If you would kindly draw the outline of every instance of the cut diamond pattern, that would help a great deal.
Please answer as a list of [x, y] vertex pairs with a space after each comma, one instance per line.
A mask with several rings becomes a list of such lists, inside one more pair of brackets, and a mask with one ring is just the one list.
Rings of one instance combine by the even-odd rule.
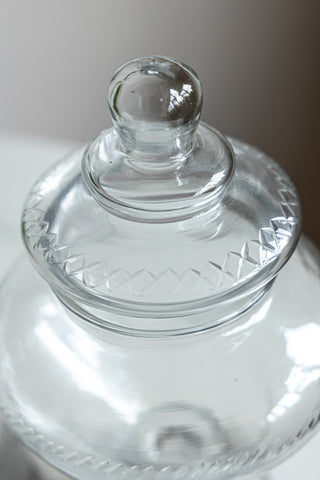
[[43, 260], [49, 264], [58, 266], [65, 277], [73, 282], [83, 285], [86, 289], [94, 290], [107, 295], [122, 295], [127, 294], [139, 298], [156, 295], [177, 295], [182, 293], [202, 291], [210, 293], [214, 293], [231, 288], [252, 276], [273, 260], [287, 245], [293, 234], [298, 222], [297, 218], [298, 214], [299, 204], [294, 188], [288, 180], [284, 178], [279, 168], [272, 163], [268, 167], [274, 177], [277, 188], [279, 203], [279, 216], [270, 219], [269, 224], [258, 229], [256, 238], [244, 242], [239, 251], [231, 251], [227, 252], [221, 266], [210, 259], [198, 268], [192, 267], [182, 272], [178, 272], [171, 268], [156, 273], [146, 268], [141, 268], [134, 272], [121, 268], [117, 269], [102, 262], [89, 263], [84, 254], [75, 254], [68, 245], [60, 244], [57, 239], [57, 234], [50, 232], [50, 225], [45, 219], [45, 211], [41, 209], [41, 194], [37, 191], [36, 197], [32, 197], [32, 206], [24, 211], [23, 223], [26, 241], [30, 249], [41, 254]]

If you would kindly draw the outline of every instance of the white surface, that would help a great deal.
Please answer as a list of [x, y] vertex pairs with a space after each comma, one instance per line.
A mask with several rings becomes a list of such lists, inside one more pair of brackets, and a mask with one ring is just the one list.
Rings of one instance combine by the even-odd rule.
[[[32, 185], [43, 171], [52, 163], [66, 154], [77, 146], [76, 142], [8, 135], [0, 133], [0, 167], [1, 171], [0, 180], [0, 277], [2, 277], [5, 271], [18, 253], [23, 251], [20, 239], [20, 215], [25, 196]], [[290, 459], [282, 465], [274, 470], [271, 480], [320, 480], [320, 461], [318, 461], [318, 455], [320, 451], [320, 435], [318, 434], [312, 440]]]

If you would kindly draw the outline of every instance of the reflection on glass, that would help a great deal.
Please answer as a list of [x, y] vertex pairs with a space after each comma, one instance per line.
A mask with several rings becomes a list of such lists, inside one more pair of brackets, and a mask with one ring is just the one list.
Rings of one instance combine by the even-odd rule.
[[287, 392], [275, 406], [267, 416], [268, 422], [273, 422], [279, 417], [285, 414], [287, 410], [299, 401], [305, 389], [310, 385], [320, 379], [320, 326], [315, 323], [310, 323], [293, 329], [288, 328], [284, 329], [284, 336], [286, 340], [286, 348], [287, 356], [292, 359], [295, 365], [290, 371], [290, 374], [285, 384], [287, 388]]
[[74, 351], [67, 343], [62, 342], [51, 327], [44, 322], [39, 324], [35, 332], [48, 351], [54, 356], [55, 360], [62, 364], [64, 368], [70, 372], [71, 377], [79, 389], [86, 390], [92, 394], [102, 398], [117, 412], [124, 416], [128, 423], [135, 423], [137, 412], [135, 406], [130, 402], [130, 398], [120, 397], [114, 389], [109, 388], [103, 378], [99, 374], [99, 370], [91, 368], [87, 361], [83, 359], [79, 356], [78, 351]]

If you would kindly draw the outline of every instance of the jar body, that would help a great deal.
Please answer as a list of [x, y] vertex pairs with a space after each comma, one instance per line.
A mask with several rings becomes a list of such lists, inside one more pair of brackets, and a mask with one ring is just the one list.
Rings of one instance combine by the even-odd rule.
[[[218, 326], [191, 334], [141, 337], [121, 334], [92, 324], [70, 312], [58, 299], [47, 284], [24, 261], [18, 264], [2, 287], [0, 300], [1, 406], [5, 418], [10, 427], [30, 449], [57, 468], [79, 480], [110, 478], [173, 478], [227, 478], [271, 467], [291, 454], [315, 431], [320, 419], [320, 304], [319, 254], [309, 241], [302, 239], [290, 260], [258, 301], [239, 316]], [[205, 312], [209, 326], [211, 312]]]

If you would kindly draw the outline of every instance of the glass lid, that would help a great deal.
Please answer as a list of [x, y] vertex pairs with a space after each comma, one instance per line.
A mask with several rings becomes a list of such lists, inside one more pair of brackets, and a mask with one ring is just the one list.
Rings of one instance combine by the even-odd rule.
[[29, 194], [24, 209], [22, 224], [24, 242], [38, 271], [51, 285], [58, 295], [73, 301], [80, 301], [99, 309], [135, 316], [151, 315], [156, 316], [184, 315], [256, 290], [275, 276], [294, 250], [300, 231], [300, 205], [295, 188], [286, 174], [276, 163], [260, 151], [241, 142], [225, 138], [213, 128], [199, 121], [202, 104], [202, 88], [196, 73], [181, 62], [165, 57], [148, 57], [129, 62], [117, 71], [110, 84], [108, 102], [114, 128], [104, 131], [88, 146], [78, 150], [59, 162], [41, 177]]

